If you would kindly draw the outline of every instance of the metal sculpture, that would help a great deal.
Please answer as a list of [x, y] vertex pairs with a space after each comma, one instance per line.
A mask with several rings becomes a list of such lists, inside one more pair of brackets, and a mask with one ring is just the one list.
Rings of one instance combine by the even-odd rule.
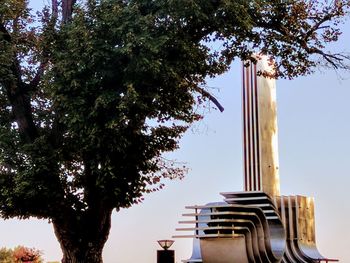
[[194, 217], [194, 220], [179, 221], [183, 224], [194, 224], [194, 227], [177, 228], [178, 231], [194, 231], [193, 235], [180, 235], [174, 237], [193, 237], [193, 253], [190, 259], [183, 261], [187, 263], [204, 262], [202, 263], [309, 263], [339, 261], [323, 257], [316, 249], [314, 210], [314, 202], [313, 198], [302, 196], [281, 196], [278, 166], [277, 119], [276, 91], [275, 80], [266, 76], [273, 72], [272, 62], [265, 56], [256, 55], [257, 63], [244, 62], [243, 73], [242, 109], [243, 115], [243, 134], [244, 192], [236, 192], [222, 193], [225, 202], [210, 203], [203, 206], [191, 206], [187, 207], [195, 212], [183, 215]]
[[258, 76], [258, 72], [272, 73], [271, 63], [266, 56], [259, 56], [256, 65], [249, 62], [249, 66], [243, 67], [242, 114], [243, 112], [243, 157], [244, 163], [243, 167], [244, 177], [244, 191], [263, 191], [271, 196], [275, 196], [280, 195], [280, 190], [278, 160], [277, 119], [276, 88], [275, 79], [262, 77]]

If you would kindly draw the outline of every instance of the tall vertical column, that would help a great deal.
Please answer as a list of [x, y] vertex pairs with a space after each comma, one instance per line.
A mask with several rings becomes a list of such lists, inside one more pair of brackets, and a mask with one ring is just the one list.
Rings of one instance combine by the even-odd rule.
[[[278, 149], [277, 126], [276, 84], [274, 79], [262, 76], [258, 76], [258, 72], [268, 72], [273, 70], [269, 63], [268, 56], [257, 55], [258, 61], [256, 64], [249, 62], [248, 66], [243, 66], [243, 89], [242, 93], [243, 101], [242, 105], [243, 109], [243, 149], [244, 171], [244, 185], [245, 191], [263, 191], [272, 197], [280, 195], [280, 187], [278, 165]], [[244, 65], [248, 63], [244, 61]]]

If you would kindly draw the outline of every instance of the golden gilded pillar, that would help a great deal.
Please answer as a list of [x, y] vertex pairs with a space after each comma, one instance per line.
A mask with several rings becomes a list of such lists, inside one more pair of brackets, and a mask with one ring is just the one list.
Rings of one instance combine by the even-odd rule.
[[273, 69], [267, 56], [257, 56], [257, 63], [248, 62], [244, 62], [243, 73], [242, 108], [243, 118], [243, 151], [244, 173], [244, 191], [262, 191], [266, 193], [271, 197], [280, 195], [279, 165], [278, 162], [278, 139], [276, 92], [276, 86], [275, 79], [259, 75], [258, 72], [273, 73]]

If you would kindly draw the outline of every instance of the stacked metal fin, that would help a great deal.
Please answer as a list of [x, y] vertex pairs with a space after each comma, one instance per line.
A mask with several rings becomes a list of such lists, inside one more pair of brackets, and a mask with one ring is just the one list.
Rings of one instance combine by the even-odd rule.
[[[276, 209], [273, 203], [265, 193], [261, 192], [244, 192], [240, 193], [227, 193], [223, 194], [226, 198], [226, 202], [216, 203], [210, 203], [204, 206], [196, 206], [186, 207], [189, 209], [194, 209], [194, 213], [184, 214], [184, 216], [194, 216], [196, 220], [184, 221], [179, 222], [185, 224], [195, 224], [195, 227], [179, 228], [178, 231], [194, 231], [193, 237], [199, 240], [199, 246], [195, 248], [195, 252], [189, 260], [183, 261], [188, 263], [193, 262], [228, 263], [229, 262], [239, 263], [254, 262], [262, 262], [266, 263], [275, 262], [280, 262], [284, 253], [285, 241], [285, 234], [283, 226]], [[188, 237], [188, 235], [183, 235], [175, 237]]]
[[182, 216], [194, 217], [194, 220], [179, 221], [183, 224], [191, 224], [195, 227], [178, 228], [177, 231], [191, 231], [195, 233], [188, 235], [179, 235], [174, 237], [194, 237], [193, 253], [190, 259], [182, 261], [188, 263], [202, 262], [207, 263], [268, 263], [272, 262], [295, 263], [335, 262], [339, 260], [323, 257], [316, 248], [314, 213], [314, 202], [312, 198], [303, 196], [287, 196], [275, 197], [273, 201], [265, 192], [254, 191], [256, 192], [236, 192], [222, 193], [225, 202], [210, 203], [203, 206], [190, 206], [185, 208], [195, 210]]
[[316, 246], [314, 212], [314, 201], [312, 197], [298, 196], [282, 196], [280, 197], [275, 197], [275, 204], [278, 209], [280, 215], [287, 234], [287, 241], [286, 250], [282, 260], [283, 263], [293, 263], [298, 262], [302, 263], [315, 262], [335, 262], [339, 260], [326, 258], [321, 255]]

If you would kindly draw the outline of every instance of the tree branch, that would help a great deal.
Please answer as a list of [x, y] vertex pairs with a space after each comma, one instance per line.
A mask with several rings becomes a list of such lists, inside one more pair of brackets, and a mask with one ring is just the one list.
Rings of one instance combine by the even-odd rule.
[[52, 8], [51, 6], [52, 10], [52, 17], [53, 19], [57, 19], [58, 15], [58, 4], [57, 0], [52, 0], [51, 2]]
[[2, 36], [2, 37], [5, 41], [10, 42], [12, 41], [12, 38], [10, 34], [2, 23], [0, 23], [0, 32], [1, 32], [0, 36]]
[[[77, 0], [62, 0], [62, 22], [65, 23], [72, 19], [73, 7], [76, 1]], [[56, 0], [52, 0], [54, 1]]]
[[204, 89], [197, 86], [193, 88], [195, 89], [194, 90], [201, 94], [205, 97], [207, 98], [215, 104], [218, 109], [222, 112], [224, 111], [224, 108], [215, 97], [205, 90]]
[[32, 143], [36, 138], [38, 134], [36, 126], [35, 126], [32, 114], [32, 110], [30, 100], [30, 95], [28, 94], [28, 90], [20, 78], [20, 73], [17, 66], [15, 60], [12, 69], [14, 76], [17, 76], [16, 79], [7, 82], [5, 86], [8, 98], [12, 106], [12, 112], [17, 123], [20, 135], [26, 143]]
[[[44, 52], [43, 58], [39, 66], [36, 74], [29, 84], [27, 86], [29, 90], [35, 90], [36, 88], [39, 84], [44, 73], [46, 67], [48, 63], [47, 52]], [[52, 15], [51, 19], [53, 22], [52, 26], [54, 27], [55, 22], [58, 17], [58, 1], [56, 0], [52, 0], [51, 3]]]
[[319, 49], [310, 49], [309, 53], [317, 54], [321, 56], [324, 60], [336, 70], [339, 69], [349, 69], [349, 65], [345, 63], [344, 64], [344, 60], [350, 60], [350, 56], [342, 54], [330, 54], [323, 51]]
[[42, 61], [38, 69], [36, 74], [29, 84], [27, 85], [29, 90], [35, 90], [39, 84], [44, 73], [47, 63], [47, 61], [44, 61], [43, 63]]
[[[27, 87], [29, 85], [25, 85], [22, 80], [22, 76], [20, 64], [18, 60], [17, 55], [14, 53], [9, 55], [11, 58], [11, 62], [7, 65], [10, 75], [5, 79], [1, 79], [1, 82], [5, 89], [7, 94], [8, 99], [12, 107], [12, 113], [18, 125], [19, 132], [21, 137], [26, 143], [30, 143], [34, 141], [37, 136], [37, 130], [33, 120], [31, 109], [30, 98]], [[0, 31], [3, 39], [7, 41], [11, 45], [15, 45], [11, 42], [13, 42], [12, 37], [3, 24], [0, 23]]]
[[335, 14], [329, 13], [331, 14], [327, 14], [322, 18], [315, 23], [305, 35], [305, 40], [308, 40], [312, 34], [321, 28], [321, 25], [328, 21], [329, 21], [334, 17], [333, 15]]

